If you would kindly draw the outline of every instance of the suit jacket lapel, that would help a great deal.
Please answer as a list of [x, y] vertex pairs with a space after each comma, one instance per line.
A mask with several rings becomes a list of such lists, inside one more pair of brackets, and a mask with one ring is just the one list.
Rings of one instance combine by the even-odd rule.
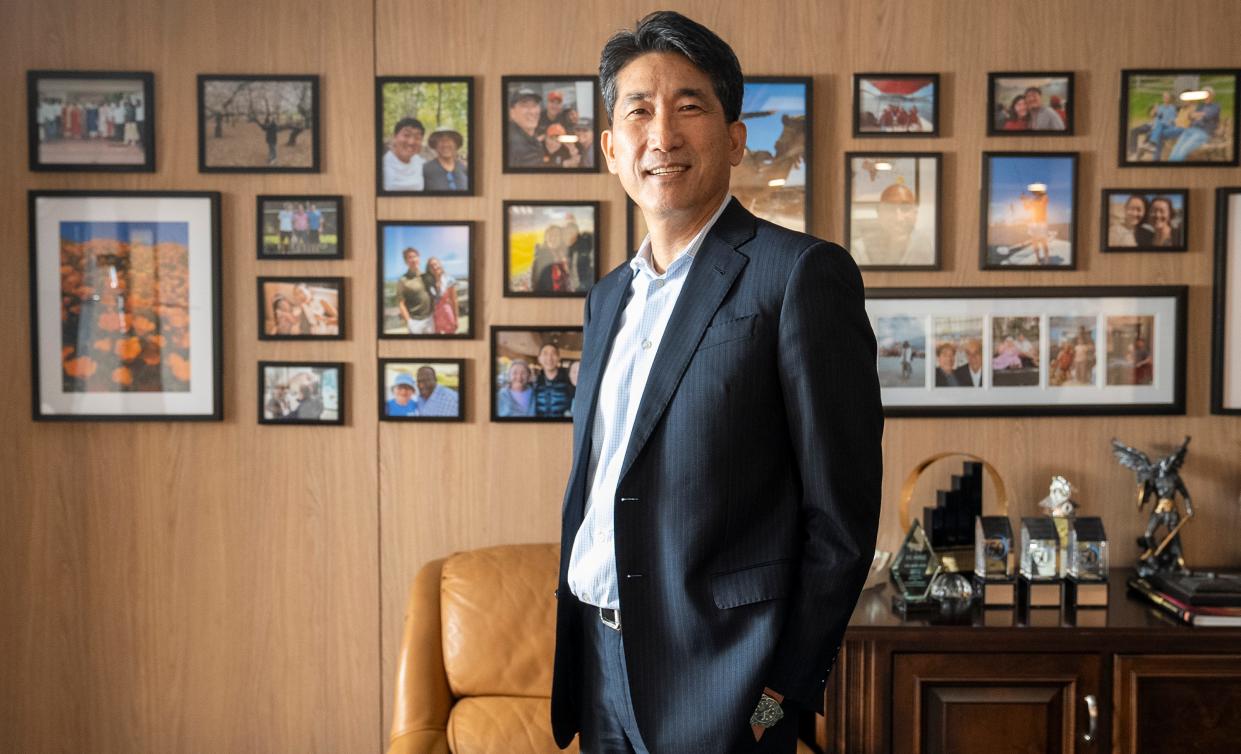
[[622, 480], [659, 422], [687, 367], [709, 322], [749, 258], [735, 249], [754, 236], [756, 219], [734, 199], [708, 233], [693, 262], [662, 339], [650, 372], [635, 419], [620, 476]]

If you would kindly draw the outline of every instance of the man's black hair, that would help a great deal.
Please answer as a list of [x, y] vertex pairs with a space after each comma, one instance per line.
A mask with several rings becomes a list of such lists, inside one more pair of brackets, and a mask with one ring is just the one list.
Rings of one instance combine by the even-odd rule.
[[599, 78], [607, 115], [610, 124], [618, 95], [616, 78], [621, 69], [639, 56], [653, 52], [676, 53], [684, 56], [712, 80], [715, 94], [723, 106], [726, 121], [730, 123], [740, 120], [744, 83], [740, 64], [732, 48], [711, 30], [679, 13], [671, 11], [656, 11], [642, 18], [633, 30], [618, 31], [608, 41], [601, 52]]
[[415, 118], [410, 117], [406, 117], [399, 120], [394, 127], [393, 131], [393, 135], [398, 134], [403, 128], [410, 127], [422, 132], [425, 134], [425, 129], [421, 121]]

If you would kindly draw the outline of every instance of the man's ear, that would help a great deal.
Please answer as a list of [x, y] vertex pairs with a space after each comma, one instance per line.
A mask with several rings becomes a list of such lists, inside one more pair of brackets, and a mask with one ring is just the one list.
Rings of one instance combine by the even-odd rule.
[[607, 164], [609, 172], [613, 174], [618, 174], [614, 149], [613, 132], [610, 128], [601, 132], [600, 137], [600, 148]]
[[740, 119], [729, 124], [728, 129], [730, 141], [729, 160], [731, 165], [735, 166], [739, 165], [744, 156], [747, 134], [747, 129], [744, 123]]

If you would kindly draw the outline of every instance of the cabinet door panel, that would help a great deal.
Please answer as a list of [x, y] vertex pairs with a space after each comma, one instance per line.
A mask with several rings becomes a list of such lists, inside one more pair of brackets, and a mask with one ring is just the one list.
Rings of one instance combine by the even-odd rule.
[[1124, 655], [1116, 657], [1115, 680], [1117, 718], [1115, 736], [1120, 754], [1169, 751], [1210, 754], [1241, 750], [1241, 657], [1208, 655], [1163, 655], [1151, 656]]
[[1095, 654], [898, 654], [893, 657], [892, 750], [895, 754], [993, 754], [997, 751], [1042, 754], [1104, 751], [1097, 740], [1088, 744], [1080, 738], [1087, 729], [1084, 699], [1087, 694], [1099, 698], [1101, 662]]

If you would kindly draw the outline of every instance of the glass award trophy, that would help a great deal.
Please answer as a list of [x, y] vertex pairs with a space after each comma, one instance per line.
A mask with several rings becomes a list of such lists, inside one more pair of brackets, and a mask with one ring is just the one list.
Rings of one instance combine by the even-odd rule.
[[893, 598], [893, 608], [901, 613], [926, 607], [938, 609], [930, 597], [931, 582], [943, 567], [932, 547], [921, 522], [914, 520], [890, 568], [891, 579], [898, 592]]
[[1069, 533], [1068, 562], [1067, 568], [1069, 589], [1072, 593], [1074, 604], [1078, 607], [1106, 607], [1108, 600], [1108, 588], [1107, 581], [1109, 569], [1108, 545], [1102, 521], [1100, 517], [1082, 517], [1074, 520]]
[[1015, 576], [1012, 528], [1007, 516], [978, 516], [975, 520], [975, 552], [974, 579], [982, 594], [983, 607], [1002, 606], [1011, 606], [1015, 604]]
[[1056, 526], [1050, 517], [1023, 517], [1021, 529], [1020, 590], [1023, 604], [1029, 607], [1059, 607], [1061, 603], [1060, 568], [1059, 562], [1060, 542]]

